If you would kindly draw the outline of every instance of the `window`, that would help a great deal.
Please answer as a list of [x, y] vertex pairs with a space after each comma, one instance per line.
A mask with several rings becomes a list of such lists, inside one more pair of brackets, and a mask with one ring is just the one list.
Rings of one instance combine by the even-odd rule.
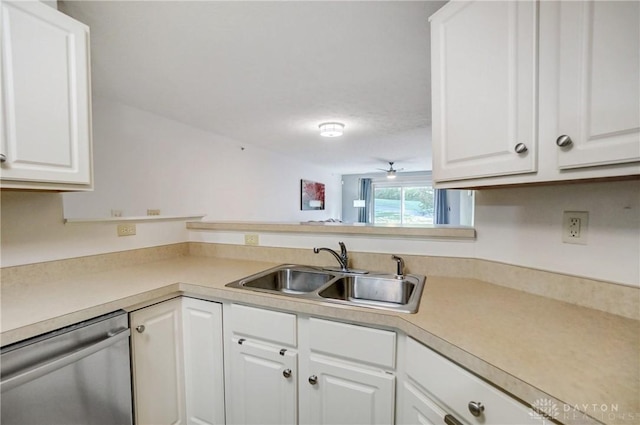
[[387, 183], [374, 183], [373, 221], [377, 224], [434, 224], [434, 192], [432, 186], [420, 185], [408, 183], [403, 184], [401, 183], [391, 185]]
[[[346, 223], [368, 223], [384, 225], [420, 226], [442, 224], [457, 226], [473, 226], [474, 192], [469, 190], [454, 190], [438, 191], [432, 188], [431, 172], [402, 172], [394, 179], [388, 179], [380, 173], [342, 175], [342, 221]], [[360, 201], [363, 205], [355, 206], [354, 201]]]

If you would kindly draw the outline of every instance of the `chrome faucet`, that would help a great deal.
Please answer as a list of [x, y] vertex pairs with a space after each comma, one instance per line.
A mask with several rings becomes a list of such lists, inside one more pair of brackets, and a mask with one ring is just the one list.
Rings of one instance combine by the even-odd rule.
[[405, 267], [404, 261], [402, 258], [396, 255], [392, 255], [391, 259], [397, 262], [396, 278], [399, 279], [403, 279], [404, 277], [404, 265]]
[[339, 242], [340, 250], [341, 248], [341, 253], [339, 254], [335, 251], [329, 248], [313, 248], [313, 252], [317, 254], [322, 251], [326, 251], [332, 254], [336, 259], [339, 262], [341, 271], [345, 272], [349, 272], [348, 265], [348, 255], [346, 247], [343, 242]]

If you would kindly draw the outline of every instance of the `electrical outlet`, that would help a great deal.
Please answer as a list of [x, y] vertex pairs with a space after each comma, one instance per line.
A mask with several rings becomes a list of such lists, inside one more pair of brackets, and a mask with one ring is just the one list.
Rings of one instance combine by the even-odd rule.
[[244, 238], [245, 240], [245, 245], [249, 245], [258, 246], [259, 244], [259, 235], [257, 234], [245, 234]]
[[587, 245], [588, 218], [588, 212], [572, 211], [565, 211], [563, 214], [563, 228], [562, 241], [565, 243]]
[[122, 210], [112, 209], [111, 212], [111, 217], [121, 217], [122, 215]]
[[160, 209], [147, 209], [147, 216], [159, 216], [160, 214]]
[[129, 236], [136, 235], [136, 225], [134, 224], [118, 224], [117, 228], [117, 232], [118, 236]]

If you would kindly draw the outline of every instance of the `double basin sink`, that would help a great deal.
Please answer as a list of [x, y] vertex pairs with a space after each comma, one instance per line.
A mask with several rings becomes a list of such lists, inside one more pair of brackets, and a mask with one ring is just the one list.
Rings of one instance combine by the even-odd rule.
[[295, 265], [282, 265], [225, 285], [229, 287], [236, 288], [332, 303], [362, 307], [368, 307], [407, 313], [415, 313], [418, 309], [419, 304], [425, 281], [425, 276], [411, 274], [399, 276], [379, 273], [361, 273], [339, 272], [318, 267]]

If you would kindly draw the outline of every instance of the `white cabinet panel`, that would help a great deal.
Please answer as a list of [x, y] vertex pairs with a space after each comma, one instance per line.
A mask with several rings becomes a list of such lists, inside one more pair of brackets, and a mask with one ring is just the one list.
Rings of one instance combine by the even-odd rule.
[[221, 425], [225, 424], [224, 407], [224, 389], [221, 305], [216, 303], [183, 297], [179, 297], [138, 310], [131, 313], [134, 394], [136, 423], [154, 425], [162, 424]]
[[183, 356], [180, 298], [177, 298], [139, 310], [131, 313], [133, 370], [135, 410], [135, 422], [140, 425], [173, 424], [186, 424], [185, 407]]
[[185, 385], [187, 424], [200, 425], [221, 425], [225, 424], [224, 405], [224, 379], [222, 325], [222, 309], [221, 304], [183, 297], [182, 304], [184, 339]]
[[[390, 369], [395, 368], [396, 339], [395, 332], [350, 324], [313, 318], [309, 319], [310, 346], [311, 350], [318, 353], [324, 353], [336, 357], [346, 358], [353, 361], [361, 362]], [[373, 351], [370, 347], [377, 347]]]
[[[478, 1], [452, 1], [432, 16], [433, 161], [434, 181], [438, 188], [457, 188], [609, 178], [621, 178], [640, 174], [640, 4], [636, 1]], [[520, 154], [514, 154], [516, 143], [524, 143], [528, 149]], [[565, 146], [561, 141], [569, 137], [572, 142]]]
[[230, 319], [233, 323], [233, 330], [234, 334], [252, 338], [251, 337], [270, 342], [277, 345], [282, 344], [289, 346], [296, 346], [297, 342], [297, 337], [296, 316], [292, 314], [236, 304], [232, 304], [227, 311]]
[[313, 355], [309, 360], [309, 368], [311, 380], [316, 379], [315, 384], [310, 383], [308, 377], [304, 377], [307, 383], [301, 383], [308, 398], [308, 412], [304, 412], [306, 418], [300, 422], [309, 424], [338, 425], [389, 424], [393, 423], [394, 412], [395, 376], [389, 373], [360, 368], [353, 365]]
[[292, 350], [285, 350], [253, 341], [242, 340], [234, 338], [229, 341], [231, 358], [228, 364], [231, 370], [228, 371], [227, 418], [229, 424], [260, 424], [264, 425], [297, 424], [297, 353]]
[[574, 143], [564, 149], [558, 149], [558, 165], [562, 169], [640, 161], [640, 3], [636, 1], [601, 1], [559, 2], [560, 23], [559, 56], [559, 98], [558, 125], [559, 135], [568, 135]]
[[398, 425], [440, 425], [444, 423], [445, 412], [437, 406], [426, 394], [411, 383], [405, 381], [400, 388], [402, 402], [398, 409]]
[[[461, 1], [448, 4], [431, 18], [432, 53], [433, 129], [434, 179], [442, 181], [531, 172], [536, 170], [537, 133], [536, 129], [537, 95], [537, 4], [532, 1]], [[527, 147], [522, 153], [516, 152], [516, 145], [521, 144]]]
[[[407, 337], [406, 352], [406, 374], [430, 393], [430, 398], [442, 405], [444, 410], [465, 423], [483, 425], [541, 424], [541, 418], [537, 415], [532, 415], [533, 411], [513, 398], [481, 380], [452, 362], [412, 339]], [[484, 406], [484, 410], [478, 417], [471, 414], [469, 407], [470, 402], [480, 403]]]
[[2, 187], [89, 189], [92, 181], [91, 158], [90, 93], [89, 70], [89, 27], [38, 1], [11, 2], [3, 1], [1, 5], [2, 15], [2, 143], [0, 149], [5, 158], [2, 164]]

